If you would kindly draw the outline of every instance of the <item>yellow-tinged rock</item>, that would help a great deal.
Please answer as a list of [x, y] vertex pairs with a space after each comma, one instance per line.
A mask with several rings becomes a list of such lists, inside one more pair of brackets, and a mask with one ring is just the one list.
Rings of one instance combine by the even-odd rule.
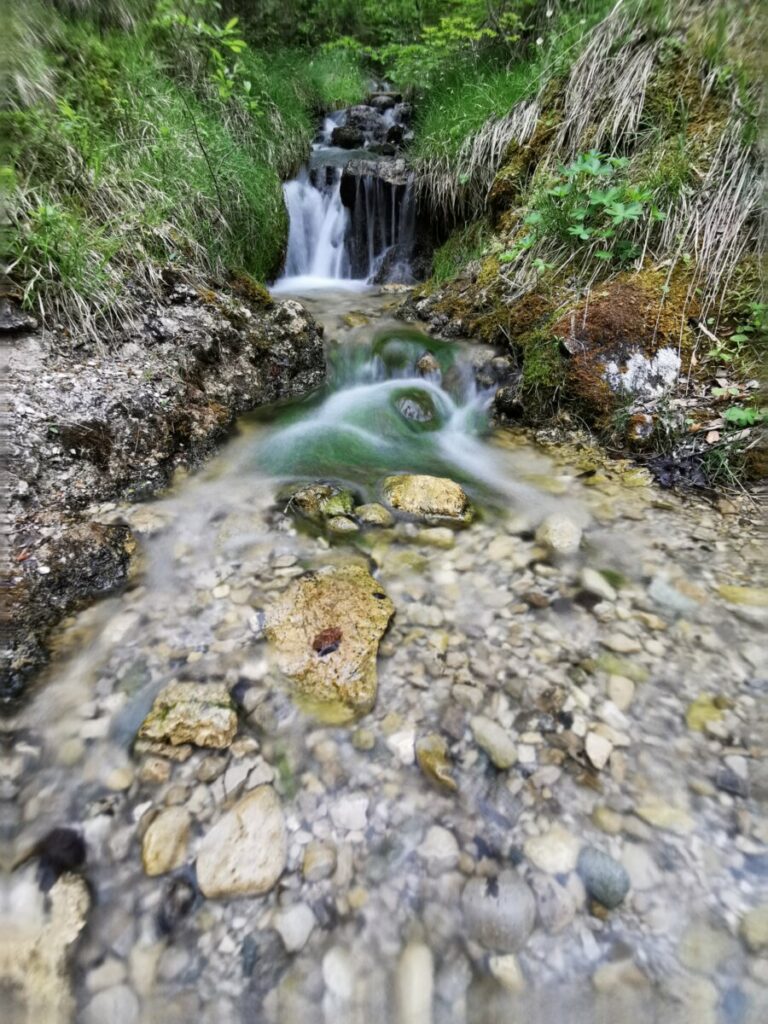
[[376, 659], [379, 643], [394, 613], [394, 606], [380, 585], [365, 568], [357, 564], [347, 564], [309, 572], [298, 578], [280, 595], [266, 613], [265, 629], [278, 668], [293, 681], [299, 694], [319, 710], [323, 704], [335, 709], [335, 720], [342, 720], [370, 710], [375, 701], [377, 685]]
[[768, 607], [768, 588], [744, 587], [732, 585], [722, 585], [718, 587], [718, 593], [722, 598], [730, 603], [755, 607]]
[[449, 520], [460, 523], [470, 523], [474, 513], [468, 496], [461, 486], [450, 479], [425, 475], [402, 475], [387, 477], [383, 484], [384, 497], [392, 508], [410, 515], [430, 521]]
[[415, 753], [417, 762], [422, 772], [434, 783], [439, 787], [452, 791], [457, 791], [457, 784], [452, 774], [452, 764], [449, 758], [447, 744], [444, 738], [438, 734], [431, 734], [417, 740], [415, 746]]
[[695, 699], [688, 707], [685, 716], [687, 727], [693, 731], [704, 732], [708, 722], [720, 721], [723, 716], [723, 710], [717, 706], [715, 697], [711, 695], [703, 695]]

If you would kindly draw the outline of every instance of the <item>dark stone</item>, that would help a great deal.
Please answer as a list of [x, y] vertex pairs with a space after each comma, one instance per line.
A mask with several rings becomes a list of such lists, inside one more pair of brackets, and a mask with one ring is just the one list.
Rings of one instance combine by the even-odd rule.
[[716, 787], [722, 791], [734, 796], [746, 799], [749, 795], [749, 785], [747, 780], [742, 778], [727, 766], [723, 765], [718, 768], [714, 779]]
[[169, 935], [176, 929], [179, 924], [192, 910], [198, 895], [196, 887], [188, 877], [179, 876], [170, 880], [165, 889], [160, 908], [157, 915], [157, 925], [160, 935]]
[[62, 874], [80, 869], [86, 862], [86, 844], [81, 834], [72, 828], [60, 827], [53, 829], [36, 844], [34, 856], [38, 856], [37, 878], [41, 889], [45, 892], [49, 890]]
[[244, 977], [249, 978], [248, 988], [252, 998], [260, 1004], [263, 999], [279, 982], [289, 965], [290, 959], [277, 932], [273, 930], [252, 933], [244, 939], [241, 951], [241, 959]]
[[588, 894], [609, 910], [615, 908], [622, 902], [630, 888], [630, 879], [623, 865], [607, 854], [594, 847], [586, 847], [580, 853], [577, 865], [577, 870], [584, 884]]
[[402, 145], [404, 139], [405, 131], [404, 126], [397, 124], [390, 127], [387, 133], [386, 142], [394, 146], [398, 146]]
[[518, 421], [524, 417], [525, 411], [524, 406], [520, 398], [517, 386], [501, 386], [496, 392], [494, 399], [494, 407], [497, 414], [509, 420]]
[[362, 130], [353, 126], [340, 126], [333, 130], [331, 138], [332, 145], [345, 149], [353, 150], [362, 147], [365, 141], [365, 137]]

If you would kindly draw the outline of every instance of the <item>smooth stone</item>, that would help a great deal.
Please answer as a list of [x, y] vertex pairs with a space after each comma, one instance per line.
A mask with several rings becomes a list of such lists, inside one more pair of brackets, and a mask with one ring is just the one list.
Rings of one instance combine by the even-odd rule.
[[678, 954], [681, 964], [688, 969], [707, 975], [714, 974], [720, 964], [735, 952], [736, 944], [732, 936], [720, 929], [716, 929], [705, 921], [695, 921], [688, 925], [678, 947]]
[[275, 601], [266, 611], [265, 630], [279, 669], [294, 682], [300, 694], [313, 703], [334, 705], [348, 717], [371, 710], [375, 700], [377, 687], [376, 659], [379, 643], [394, 613], [394, 606], [380, 585], [365, 568], [357, 564], [347, 564], [309, 572], [298, 578]]
[[337, 535], [354, 534], [358, 533], [360, 528], [353, 520], [344, 516], [335, 516], [328, 519], [326, 524], [329, 532]]
[[361, 794], [345, 794], [338, 799], [330, 810], [330, 815], [334, 825], [340, 830], [353, 831], [362, 831], [367, 825], [367, 814], [369, 802], [368, 798]]
[[615, 908], [622, 902], [630, 888], [630, 878], [623, 865], [607, 854], [594, 847], [586, 847], [581, 852], [578, 859], [578, 872], [589, 895], [610, 910]]
[[448, 753], [448, 748], [446, 740], [438, 734], [434, 733], [418, 739], [415, 745], [415, 756], [419, 767], [424, 774], [428, 778], [440, 788], [453, 792], [457, 790], [457, 784], [452, 774], [452, 765]]
[[335, 946], [327, 951], [322, 961], [322, 976], [327, 990], [338, 1000], [342, 1002], [347, 1002], [351, 999], [354, 992], [355, 976], [355, 963], [350, 953], [342, 947]]
[[689, 834], [695, 828], [695, 821], [687, 811], [667, 803], [658, 797], [648, 797], [639, 805], [634, 808], [635, 814], [650, 825], [654, 827], [681, 835]]
[[331, 484], [317, 483], [297, 488], [288, 500], [288, 508], [315, 522], [319, 522], [339, 516], [345, 516], [353, 513], [354, 501], [352, 493]]
[[294, 953], [304, 948], [317, 922], [314, 914], [309, 906], [302, 903], [277, 912], [275, 918], [274, 925], [282, 940], [287, 952]]
[[632, 889], [639, 892], [652, 890], [658, 887], [662, 879], [662, 874], [649, 848], [637, 843], [627, 843], [622, 852], [622, 862], [630, 878]]
[[601, 573], [586, 566], [581, 572], [579, 577], [579, 581], [582, 588], [592, 594], [608, 602], [614, 602], [617, 597], [616, 591]]
[[434, 962], [431, 950], [423, 943], [411, 942], [404, 949], [398, 962], [396, 978], [397, 1024], [432, 1024], [433, 1019], [432, 1014], [434, 983]]
[[629, 637], [622, 633], [614, 633], [600, 640], [600, 644], [617, 654], [624, 654], [639, 653], [642, 649], [641, 645], [636, 639]]
[[104, 990], [96, 994], [90, 1001], [84, 1010], [83, 1019], [84, 1024], [136, 1024], [140, 1017], [140, 1003], [133, 991], [126, 985], [119, 985]]
[[140, 739], [162, 742], [174, 746], [193, 744], [199, 747], [225, 748], [230, 745], [237, 731], [237, 716], [235, 706], [226, 687], [217, 683], [173, 682], [160, 691], [149, 714], [141, 725], [138, 735]]
[[452, 870], [458, 865], [460, 853], [458, 842], [452, 832], [438, 825], [429, 828], [423, 841], [417, 849], [418, 856], [425, 862], [429, 873], [435, 875]]
[[756, 907], [745, 914], [740, 924], [740, 933], [749, 950], [753, 953], [762, 955], [768, 951], [768, 902]]
[[491, 975], [508, 991], [519, 994], [524, 991], [526, 986], [525, 978], [519, 964], [517, 957], [513, 954], [490, 956], [488, 964]]
[[608, 682], [608, 696], [615, 706], [622, 712], [626, 712], [630, 706], [634, 698], [635, 692], [635, 685], [633, 681], [627, 677], [616, 675], [610, 675]]
[[326, 843], [314, 840], [305, 847], [302, 864], [302, 873], [305, 880], [310, 883], [320, 881], [331, 876], [336, 869], [337, 857], [335, 848]]
[[162, 811], [152, 821], [144, 834], [142, 842], [142, 862], [145, 873], [149, 876], [158, 876], [169, 872], [181, 866], [186, 860], [192, 817], [185, 808], [173, 806]]
[[592, 765], [598, 770], [602, 770], [607, 764], [613, 751], [613, 744], [605, 737], [594, 731], [589, 731], [585, 739], [585, 751]]
[[378, 503], [369, 503], [355, 508], [354, 513], [360, 522], [367, 526], [384, 528], [388, 528], [394, 525], [395, 520], [391, 512], [382, 505]]
[[242, 799], [211, 828], [200, 844], [197, 860], [197, 876], [200, 889], [207, 898], [222, 898], [264, 894], [273, 887], [284, 870], [287, 857], [287, 839], [284, 817], [279, 799], [271, 786], [265, 785], [257, 788]]
[[407, 728], [396, 732], [387, 737], [386, 742], [386, 746], [399, 762], [406, 767], [415, 764], [415, 729], [411, 728]]
[[485, 716], [477, 715], [472, 718], [470, 723], [475, 741], [488, 756], [494, 765], [501, 770], [507, 769], [516, 763], [518, 756], [516, 747], [508, 733], [498, 724]]
[[575, 870], [581, 845], [581, 840], [556, 823], [543, 835], [531, 837], [524, 842], [524, 852], [527, 858], [540, 870], [550, 875], [567, 874]]
[[424, 475], [403, 475], [387, 477], [383, 483], [383, 494], [389, 505], [394, 509], [427, 521], [446, 519], [462, 523], [470, 523], [474, 514], [469, 498], [461, 486], [450, 479]]
[[536, 898], [538, 917], [545, 930], [551, 934], [557, 934], [566, 928], [575, 917], [577, 907], [571, 892], [553, 878], [539, 875], [534, 877], [530, 883]]
[[471, 878], [464, 887], [461, 901], [468, 936], [488, 950], [507, 953], [516, 952], [524, 946], [533, 929], [536, 916], [536, 903], [531, 889], [514, 871], [505, 870], [496, 878]]
[[580, 527], [567, 517], [558, 513], [552, 513], [541, 523], [536, 532], [536, 541], [545, 546], [552, 554], [565, 556], [575, 554], [579, 549], [582, 537], [582, 531]]
[[419, 531], [416, 538], [417, 543], [441, 549], [450, 549], [454, 547], [455, 543], [455, 532], [448, 527], [431, 527]]
[[686, 724], [692, 731], [704, 732], [708, 724], [714, 722], [719, 722], [723, 716], [723, 710], [717, 706], [715, 697], [711, 695], [701, 695], [688, 706], [685, 716]]

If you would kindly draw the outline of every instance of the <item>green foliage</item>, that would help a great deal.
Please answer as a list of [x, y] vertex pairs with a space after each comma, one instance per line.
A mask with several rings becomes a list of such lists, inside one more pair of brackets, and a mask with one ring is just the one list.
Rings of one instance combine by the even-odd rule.
[[726, 337], [715, 339], [713, 346], [706, 352], [706, 357], [715, 361], [727, 364], [744, 358], [746, 351], [758, 347], [765, 349], [768, 338], [768, 303], [753, 301], [748, 304], [749, 313], [748, 318]]
[[576, 251], [589, 248], [596, 259], [606, 262], [625, 263], [638, 255], [639, 250], [632, 238], [630, 229], [641, 219], [662, 220], [664, 215], [653, 203], [650, 190], [629, 184], [622, 175], [630, 162], [627, 158], [606, 156], [590, 150], [567, 166], [561, 166], [559, 174], [533, 197], [530, 211], [524, 219], [527, 231], [508, 252], [501, 257], [502, 262], [513, 262], [524, 251], [530, 249], [543, 240], [560, 243]]
[[453, 279], [467, 263], [480, 258], [491, 236], [491, 229], [485, 221], [478, 221], [454, 231], [445, 243], [435, 251], [433, 261], [433, 270], [431, 282], [436, 286]]
[[741, 428], [749, 427], [768, 420], [768, 410], [755, 407], [731, 406], [723, 413], [723, 419], [729, 424], [736, 427]]

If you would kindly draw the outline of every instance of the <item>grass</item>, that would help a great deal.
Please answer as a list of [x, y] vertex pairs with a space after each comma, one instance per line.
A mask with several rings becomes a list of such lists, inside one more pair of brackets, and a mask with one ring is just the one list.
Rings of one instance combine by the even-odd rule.
[[437, 286], [455, 278], [458, 272], [469, 263], [480, 258], [491, 235], [490, 227], [486, 221], [480, 220], [454, 231], [443, 245], [434, 252], [431, 284]]
[[204, 84], [196, 89], [179, 71], [184, 61], [170, 61], [148, 31], [96, 30], [90, 21], [70, 18], [51, 25], [35, 68], [46, 67], [46, 92], [19, 89], [15, 106], [4, 116], [13, 170], [4, 174], [11, 224], [9, 261], [13, 290], [45, 321], [98, 336], [104, 321], [126, 321], [136, 306], [136, 284], [155, 289], [165, 268], [172, 267], [189, 276], [221, 278], [230, 271], [245, 271], [262, 282], [278, 271], [287, 235], [287, 219], [281, 184], [305, 160], [318, 111], [358, 101], [367, 87], [361, 71], [351, 58], [308, 57], [304, 52], [284, 50], [268, 54], [249, 49], [243, 56], [243, 73], [253, 85], [249, 106], [222, 100]]

